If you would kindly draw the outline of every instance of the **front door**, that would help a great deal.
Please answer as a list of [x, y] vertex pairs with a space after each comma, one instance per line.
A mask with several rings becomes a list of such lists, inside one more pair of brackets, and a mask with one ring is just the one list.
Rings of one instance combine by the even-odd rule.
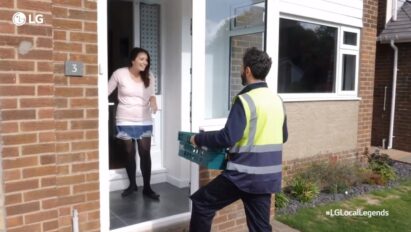
[[[133, 47], [141, 47], [145, 49], [149, 52], [151, 60], [151, 65], [150, 72], [155, 76], [155, 89], [158, 106], [158, 112], [152, 115], [153, 121], [153, 130], [151, 154], [152, 162], [152, 168], [154, 171], [153, 182], [160, 182], [166, 178], [158, 171], [163, 169], [161, 144], [162, 132], [161, 126], [162, 118], [161, 72], [159, 58], [160, 57], [159, 42], [160, 27], [158, 19], [160, 15], [160, 4], [147, 4], [137, 1], [130, 1], [112, 0], [108, 2], [108, 53], [109, 75], [117, 69], [128, 65], [129, 57], [129, 53]], [[118, 102], [116, 90], [109, 98], [109, 139], [109, 150], [110, 184], [110, 191], [113, 191], [126, 188], [128, 184], [126, 174], [124, 170], [124, 161], [121, 147], [117, 144], [115, 136], [116, 136], [115, 115]], [[139, 169], [137, 173], [138, 184], [142, 183]], [[132, 22], [136, 20], [141, 22], [137, 25]]]
[[[159, 110], [153, 117], [153, 131], [151, 151], [151, 186], [160, 196], [160, 201], [155, 201], [142, 195], [143, 183], [139, 166], [139, 156], [136, 154], [137, 164], [137, 170], [136, 175], [138, 191], [127, 197], [121, 198], [121, 192], [130, 184], [125, 169], [122, 150], [116, 142], [115, 114], [117, 102], [117, 94], [113, 93], [106, 104], [108, 117], [107, 136], [103, 141], [107, 141], [108, 153], [108, 167], [102, 171], [100, 181], [105, 183], [100, 191], [102, 202], [102, 232], [109, 228], [113, 231], [145, 231], [149, 228], [154, 228], [172, 223], [182, 218], [186, 220], [189, 216], [190, 206], [189, 198], [190, 192], [190, 184], [199, 182], [192, 179], [190, 173], [190, 162], [179, 157], [177, 135], [179, 130], [190, 130], [190, 108], [189, 101], [190, 87], [191, 37], [190, 32], [191, 0], [107, 0], [107, 65], [108, 73], [104, 76], [107, 81], [115, 70], [128, 65], [128, 54], [133, 47], [142, 47], [149, 52], [151, 60], [151, 72], [156, 78], [155, 87]], [[100, 150], [101, 160], [105, 150]], [[109, 190], [109, 194], [104, 193]]]

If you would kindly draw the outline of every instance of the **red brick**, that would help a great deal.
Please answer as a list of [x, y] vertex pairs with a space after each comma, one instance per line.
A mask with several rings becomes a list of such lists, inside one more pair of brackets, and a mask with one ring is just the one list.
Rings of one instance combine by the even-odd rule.
[[16, 122], [3, 122], [1, 126], [1, 132], [2, 134], [13, 133], [18, 132], [18, 123]]
[[17, 1], [17, 8], [22, 9], [29, 10], [33, 10], [37, 12], [41, 12], [41, 11], [45, 12], [49, 12], [51, 9], [51, 4], [46, 2], [41, 2], [29, 0], [21, 0]]
[[22, 194], [20, 193], [16, 193], [14, 194], [10, 194], [5, 197], [5, 205], [13, 205], [17, 204], [22, 203]]
[[94, 171], [98, 170], [98, 162], [94, 162], [90, 163], [85, 163], [77, 164], [73, 164], [72, 168], [72, 172], [74, 173], [79, 172], [87, 172]]
[[82, 97], [84, 96], [83, 91], [85, 89], [81, 88], [65, 87], [56, 87], [55, 92], [56, 96], [63, 97]]
[[97, 12], [88, 11], [84, 10], [81, 10], [69, 9], [69, 14], [71, 19], [77, 19], [91, 21], [96, 21], [97, 17]]
[[64, 176], [57, 176], [56, 182], [57, 180], [57, 185], [63, 185], [78, 184], [83, 183], [85, 182], [85, 178], [84, 174], [78, 174], [80, 175]]
[[32, 143], [36, 142], [37, 138], [36, 139], [36, 134], [20, 134], [16, 135], [4, 135], [3, 137], [3, 141], [5, 145], [16, 145], [21, 144]]
[[40, 38], [37, 38], [36, 42], [36, 46], [40, 48], [50, 48], [54, 47], [51, 45], [53, 45], [52, 40], [51, 38], [44, 38], [38, 37]]
[[29, 168], [25, 168], [23, 171], [23, 177], [26, 178], [36, 177], [47, 176], [56, 175], [56, 167], [54, 166], [39, 166], [41, 167]]
[[73, 151], [86, 150], [98, 149], [98, 142], [96, 141], [92, 141], [88, 140], [90, 141], [78, 142], [73, 142], [72, 145], [72, 149]]
[[44, 155], [40, 157], [40, 163], [41, 165], [50, 164], [55, 164], [56, 162], [56, 155]]
[[53, 188], [43, 188], [39, 190], [29, 191], [30, 192], [25, 192], [23, 196], [24, 196], [24, 201], [28, 202], [29, 201], [35, 201], [41, 199], [45, 199], [49, 198], [56, 197], [57, 191], [56, 193], [56, 188], [52, 187]]
[[72, 99], [71, 102], [70, 107], [73, 108], [88, 108], [92, 107], [96, 108], [98, 105], [98, 99], [88, 98], [86, 99]]
[[8, 228], [11, 228], [23, 225], [23, 216], [18, 215], [20, 216], [7, 217], [6, 221], [7, 223]]
[[58, 229], [59, 223], [58, 225], [58, 220], [54, 220], [52, 221], [48, 221], [43, 223], [43, 230], [45, 231], [49, 231], [53, 230]]
[[70, 123], [71, 129], [94, 129], [98, 128], [98, 120], [75, 120], [77, 121], [73, 121]]
[[73, 30], [79, 30], [79, 32], [82, 28], [82, 24], [81, 21], [77, 21], [64, 19], [54, 19], [53, 22], [54, 28], [52, 29], [56, 29]]
[[38, 96], [49, 96], [47, 97], [53, 96], [54, 92], [54, 88], [53, 85], [39, 85], [41, 86], [37, 86], [37, 92]]
[[50, 62], [44, 62], [38, 61], [37, 64], [37, 71], [42, 72], [52, 72], [53, 70], [53, 64]]
[[18, 57], [20, 59], [27, 59], [44, 60], [51, 60], [52, 58], [52, 51], [50, 50], [31, 50], [26, 54], [19, 54]]
[[[19, 27], [18, 28], [18, 34], [21, 35], [41, 36], [52, 36], [52, 28], [48, 26], [42, 26], [38, 24], [34, 25], [27, 25], [26, 23], [26, 25]], [[45, 18], [44, 21], [46, 21]], [[42, 57], [41, 55], [40, 57]]]
[[11, 182], [7, 182], [5, 185], [5, 192], [9, 193], [18, 191], [34, 189], [39, 187], [38, 180], [36, 179], [32, 180], [26, 180]]
[[62, 197], [64, 196], [60, 196], [58, 200], [58, 205], [61, 206], [76, 204], [85, 201], [85, 195], [83, 194], [79, 195], [69, 196]]
[[[0, 45], [2, 45], [14, 47], [18, 47], [20, 44], [20, 43], [24, 41], [33, 44], [33, 39], [32, 37], [22, 36], [16, 36], [2, 35], [0, 38]], [[2, 15], [7, 17], [7, 20], [10, 20], [12, 15], [13, 14], [16, 12], [9, 12], [10, 16], [11, 17], [5, 16], [7, 15], [1, 11], [0, 10], [0, 15]], [[4, 62], [3, 60], [2, 62]]]
[[10, 86], [4, 87], [6, 86], [0, 86], [0, 92], [1, 96], [25, 96], [23, 95], [29, 96], [33, 96], [35, 93], [35, 88], [32, 86]]
[[41, 232], [41, 224], [34, 224], [30, 225], [26, 225], [7, 230], [9, 232]]
[[[84, 111], [82, 110], [70, 109], [68, 110], [56, 110], [54, 115], [56, 119], [68, 119], [83, 118], [84, 116]], [[78, 128], [74, 128], [74, 127], [71, 129], [80, 129]]]
[[36, 157], [19, 157], [17, 158], [8, 158], [3, 160], [3, 168], [6, 169], [22, 168], [25, 167], [34, 166], [38, 165], [38, 158]]
[[53, 75], [51, 74], [19, 74], [19, 82], [22, 83], [34, 83], [38, 84], [43, 83], [53, 83]]
[[55, 144], [53, 143], [46, 143], [44, 144], [25, 145], [22, 148], [22, 155], [43, 154], [46, 153], [55, 153], [56, 149]]
[[40, 205], [39, 202], [30, 202], [32, 203], [27, 203], [11, 206], [6, 207], [6, 211], [8, 216], [16, 215], [37, 211], [40, 209]]
[[[82, 44], [78, 43], [66, 42], [55, 41], [54, 44], [54, 50], [57, 51], [74, 52], [81, 52], [82, 50]], [[65, 56], [62, 57], [65, 59], [67, 59], [67, 55], [65, 53], [61, 53]], [[57, 60], [61, 60], [59, 59], [57, 57]], [[56, 58], [54, 58], [55, 59], [56, 61]]]
[[15, 157], [19, 155], [19, 148], [17, 147], [3, 147], [2, 150], [2, 157], [5, 158]]
[[3, 175], [4, 181], [10, 181], [17, 180], [21, 179], [21, 173], [19, 169], [14, 169], [12, 170], [3, 170]]
[[38, 131], [49, 130], [54, 129], [54, 121], [49, 120], [45, 120], [43, 121], [39, 121], [25, 122], [21, 122], [20, 126], [22, 131]]
[[0, 73], [0, 84], [15, 84], [16, 82], [16, 75], [13, 73]]
[[[14, 59], [16, 53], [14, 48], [0, 48], [0, 59]], [[1, 23], [0, 21], [0, 30], [1, 32], [4, 28], [5, 29], [4, 23]], [[14, 24], [13, 27], [15, 27]]]
[[97, 34], [92, 33], [72, 32], [74, 33], [70, 33], [70, 40], [74, 42], [75, 41], [82, 42], [95, 43], [97, 40]]
[[46, 187], [55, 186], [56, 184], [56, 177], [45, 177], [41, 178], [41, 186], [42, 188]]
[[14, 8], [14, 1], [12, 0], [2, 0], [4, 1], [0, 1], [0, 8]]
[[54, 29], [54, 37], [53, 35], [54, 41], [59, 40], [64, 40], [68, 39], [66, 37], [67, 34], [66, 31], [63, 31]]

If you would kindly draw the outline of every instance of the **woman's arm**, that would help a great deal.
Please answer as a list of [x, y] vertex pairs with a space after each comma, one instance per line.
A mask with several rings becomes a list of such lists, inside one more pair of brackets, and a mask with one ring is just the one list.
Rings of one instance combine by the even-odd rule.
[[118, 82], [118, 81], [116, 77], [115, 73], [113, 73], [109, 80], [108, 85], [108, 96], [117, 88]]
[[156, 96], [151, 96], [149, 100], [150, 105], [152, 113], [154, 114], [156, 113], [158, 109], [157, 105]]

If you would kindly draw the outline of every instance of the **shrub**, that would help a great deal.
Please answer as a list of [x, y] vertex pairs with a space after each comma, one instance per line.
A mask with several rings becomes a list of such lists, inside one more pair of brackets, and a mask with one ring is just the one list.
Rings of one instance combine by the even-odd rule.
[[275, 194], [275, 207], [278, 208], [283, 208], [287, 206], [289, 202], [289, 200], [286, 195], [286, 194], [282, 193], [284, 192], [280, 192]]
[[311, 202], [319, 193], [319, 189], [316, 183], [304, 178], [301, 176], [296, 176], [292, 181], [290, 188], [290, 192], [292, 196], [296, 198], [299, 201], [304, 203], [309, 202]]
[[395, 180], [397, 176], [392, 166], [394, 162], [389, 157], [387, 154], [381, 154], [379, 150], [376, 150], [375, 152], [367, 156], [369, 164], [369, 168], [372, 170], [375, 175], [372, 176], [371, 181], [373, 183], [380, 184], [384, 184], [391, 180]]
[[382, 179], [379, 181], [375, 181], [376, 184], [384, 184], [391, 180], [395, 180], [397, 176], [393, 168], [387, 163], [375, 161], [371, 161], [369, 164], [370, 167], [373, 172], [378, 175]]
[[340, 193], [345, 191], [349, 187], [364, 182], [364, 177], [360, 171], [360, 167], [355, 165], [346, 165], [338, 163], [332, 164], [319, 163], [310, 165], [301, 175], [304, 178], [314, 182], [318, 183], [320, 190], [333, 193]]

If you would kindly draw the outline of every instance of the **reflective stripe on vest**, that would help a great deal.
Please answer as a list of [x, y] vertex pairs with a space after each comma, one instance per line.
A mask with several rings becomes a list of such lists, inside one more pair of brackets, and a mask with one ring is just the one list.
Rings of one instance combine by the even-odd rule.
[[258, 167], [253, 167], [240, 164], [237, 164], [232, 162], [228, 162], [227, 165], [226, 169], [229, 170], [234, 170], [245, 173], [252, 174], [267, 174], [278, 173], [282, 171], [282, 165], [277, 165]]

